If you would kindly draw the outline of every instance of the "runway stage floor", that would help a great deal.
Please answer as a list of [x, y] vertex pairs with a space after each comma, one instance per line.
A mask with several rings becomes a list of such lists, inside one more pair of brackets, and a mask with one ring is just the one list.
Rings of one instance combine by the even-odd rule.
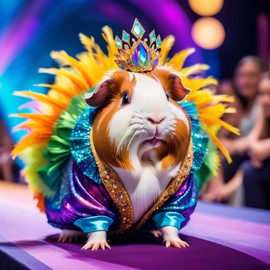
[[148, 235], [131, 235], [118, 238], [110, 238], [112, 249], [104, 251], [100, 250], [95, 252], [81, 250], [82, 243], [62, 244], [57, 243], [59, 230], [53, 228], [46, 223], [46, 217], [38, 211], [32, 198], [31, 192], [24, 186], [18, 186], [0, 181], [0, 270], [5, 269], [35, 269], [39, 270], [48, 269], [66, 269], [70, 270], [89, 269], [93, 270], [100, 269], [115, 269], [119, 270], [136, 269], [176, 270], [181, 269], [195, 270], [214, 269], [224, 270], [243, 269], [270, 269], [270, 212], [261, 210], [228, 207], [223, 205], [209, 204], [200, 202], [187, 227], [181, 230], [182, 238], [189, 242], [190, 248], [183, 249], [167, 248], [161, 245], [161, 239], [156, 239]]

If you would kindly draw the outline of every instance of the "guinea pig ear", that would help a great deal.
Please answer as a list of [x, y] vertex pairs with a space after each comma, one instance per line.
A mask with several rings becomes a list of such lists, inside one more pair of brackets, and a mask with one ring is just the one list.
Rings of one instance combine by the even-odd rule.
[[97, 85], [93, 92], [89, 93], [85, 93], [84, 98], [87, 104], [92, 107], [99, 107], [103, 105], [109, 101], [110, 99], [110, 87], [109, 87], [112, 82], [112, 79], [108, 79], [104, 81]]
[[179, 76], [172, 74], [170, 77], [172, 83], [171, 85], [170, 94], [172, 98], [176, 101], [180, 101], [185, 98], [185, 97], [190, 91], [190, 90], [184, 87], [181, 80]]

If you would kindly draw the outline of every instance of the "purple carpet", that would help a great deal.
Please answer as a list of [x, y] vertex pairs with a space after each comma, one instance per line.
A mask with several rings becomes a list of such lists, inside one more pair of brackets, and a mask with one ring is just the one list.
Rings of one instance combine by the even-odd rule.
[[165, 248], [162, 244], [162, 240], [145, 234], [113, 236], [109, 238], [112, 250], [82, 251], [81, 248], [85, 238], [80, 243], [64, 244], [56, 243], [59, 231], [49, 226], [44, 215], [40, 214], [34, 205], [29, 191], [24, 187], [20, 187], [4, 185], [0, 181], [0, 269], [22, 270], [27, 269], [43, 270], [48, 269], [65, 269], [72, 270], [89, 269], [93, 270], [102, 269], [176, 269], [184, 268], [189, 270], [198, 269], [202, 270], [221, 269], [231, 270], [236, 269], [270, 269], [270, 212], [250, 209], [235, 209], [223, 206], [200, 203], [189, 224], [182, 232], [182, 238], [189, 243], [190, 247], [185, 249]]
[[127, 269], [127, 267], [131, 269], [159, 270], [170, 269], [180, 269], [187, 266], [189, 270], [201, 269], [199, 270], [216, 269], [223, 270], [243, 269], [247, 270], [260, 269], [270, 269], [270, 266], [246, 254], [216, 243], [189, 236], [182, 236], [182, 239], [186, 241], [190, 244], [189, 248], [178, 249], [174, 248], [165, 248], [162, 244], [162, 239], [158, 239], [151, 236], [141, 235], [122, 235], [119, 240], [119, 236], [110, 239], [112, 249], [104, 251], [100, 250], [96, 252], [88, 251], [83, 251], [80, 249], [83, 243], [79, 244], [61, 244], [57, 243], [57, 236], [51, 237], [47, 240], [51, 243], [69, 252], [71, 256], [77, 260], [96, 260], [102, 262], [106, 262], [115, 265], [116, 269]]

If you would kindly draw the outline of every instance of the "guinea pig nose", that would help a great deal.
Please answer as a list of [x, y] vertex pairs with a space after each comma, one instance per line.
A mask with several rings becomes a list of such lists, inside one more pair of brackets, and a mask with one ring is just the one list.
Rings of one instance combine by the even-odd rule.
[[164, 117], [160, 119], [156, 119], [149, 117], [147, 119], [150, 123], [155, 124], [160, 124], [163, 120], [164, 122], [165, 117]]

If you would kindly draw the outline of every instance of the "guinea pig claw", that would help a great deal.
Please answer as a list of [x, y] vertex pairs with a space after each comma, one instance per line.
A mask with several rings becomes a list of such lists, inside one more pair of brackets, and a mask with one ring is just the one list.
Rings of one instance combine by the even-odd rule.
[[104, 231], [97, 231], [95, 232], [89, 233], [88, 236], [89, 237], [87, 242], [86, 243], [82, 248], [82, 250], [84, 250], [91, 249], [92, 251], [97, 250], [101, 248], [101, 249], [105, 250], [106, 248], [111, 249], [111, 248], [108, 243], [107, 240], [106, 236], [106, 232]]
[[183, 248], [190, 246], [186, 242], [181, 240], [179, 237], [178, 233], [178, 229], [176, 227], [170, 226], [164, 226], [166, 227], [161, 227], [161, 231], [163, 236], [163, 244], [164, 242], [166, 247], [170, 247]]
[[105, 248], [111, 249], [111, 248], [107, 242], [99, 243], [97, 243], [89, 242], [85, 244], [81, 249], [83, 250], [87, 250], [89, 249], [93, 251], [97, 250], [101, 248], [103, 250], [107, 249]]
[[111, 249], [110, 245], [105, 241], [106, 242], [96, 242], [90, 241], [86, 243], [81, 249], [83, 250], [87, 250], [89, 249], [93, 251], [100, 249], [105, 250], [107, 247], [107, 249]]
[[165, 243], [166, 248], [170, 247], [183, 248], [189, 247], [189, 244], [187, 242], [183, 241], [180, 239], [178, 240], [168, 240], [164, 241]]

